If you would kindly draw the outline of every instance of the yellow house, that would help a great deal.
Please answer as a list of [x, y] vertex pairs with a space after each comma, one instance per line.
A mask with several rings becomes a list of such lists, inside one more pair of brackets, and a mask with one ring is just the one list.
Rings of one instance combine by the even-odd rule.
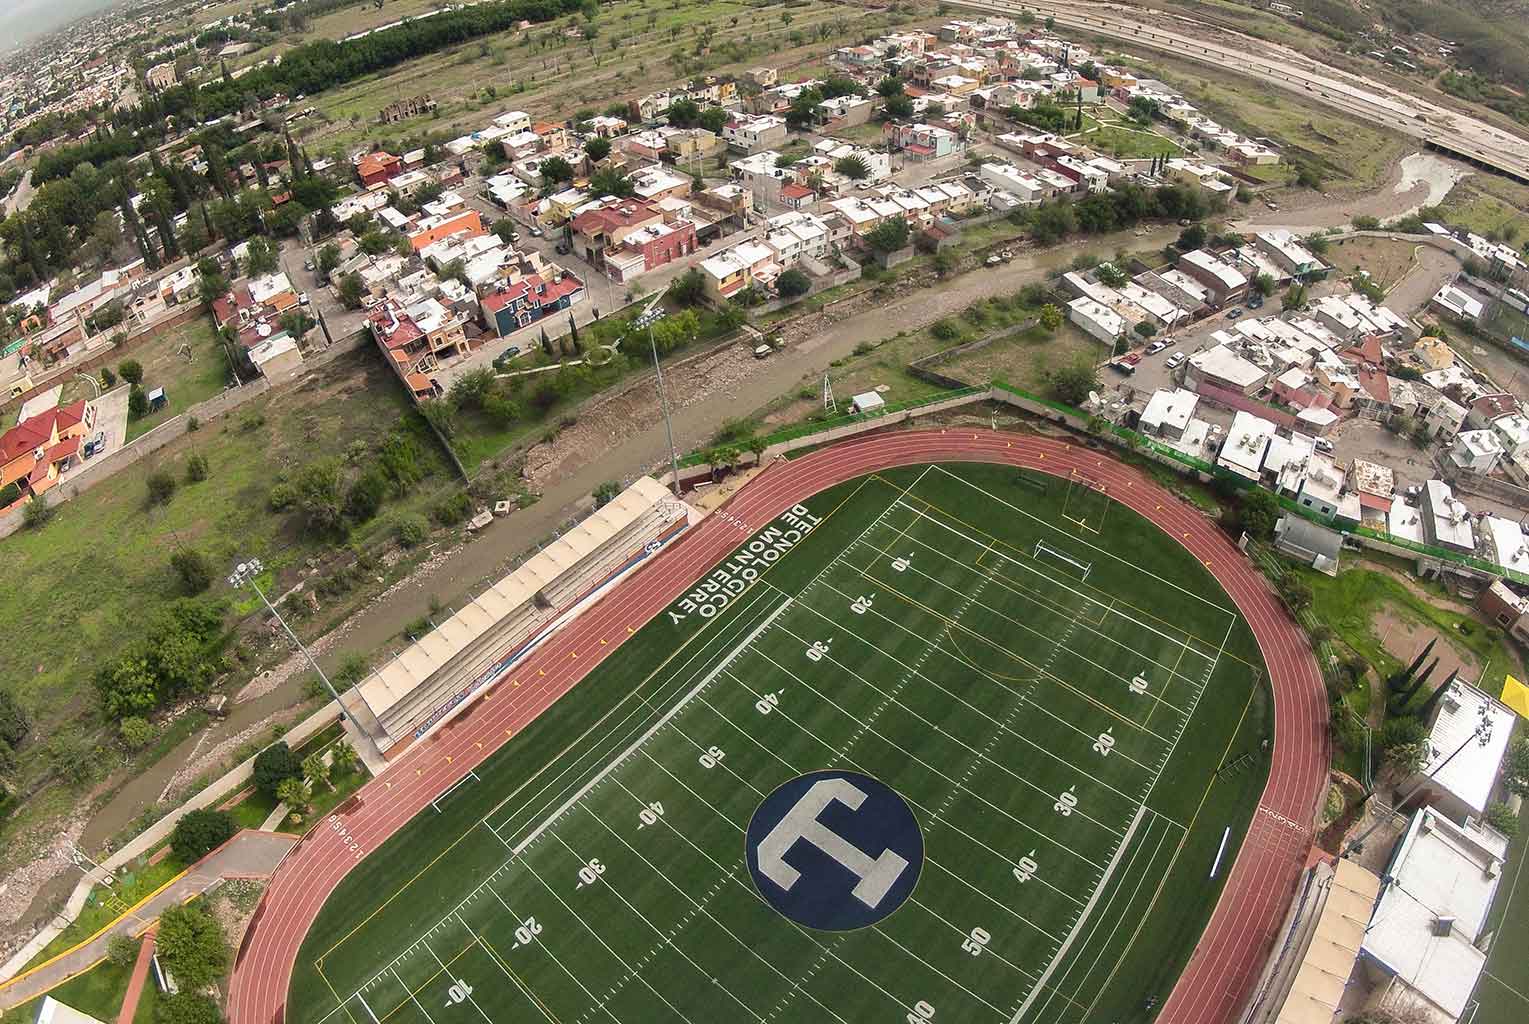
[[1414, 347], [1413, 353], [1417, 359], [1431, 370], [1447, 369], [1455, 364], [1455, 356], [1449, 345], [1441, 338], [1429, 336], [1420, 338]]

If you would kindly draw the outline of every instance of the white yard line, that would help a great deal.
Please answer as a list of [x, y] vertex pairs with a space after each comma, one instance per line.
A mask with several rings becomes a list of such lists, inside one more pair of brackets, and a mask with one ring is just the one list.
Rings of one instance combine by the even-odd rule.
[[793, 603], [789, 598], [778, 606], [704, 675], [699, 682], [618, 756], [587, 782], [520, 841], [511, 848], [514, 855], [518, 856], [552, 824], [578, 802], [613, 770], [645, 744], [650, 737], [666, 724], [718, 676], [745, 650]]
[[1039, 978], [1011, 1017], [1009, 1024], [1018, 1024], [1039, 994], [1079, 934], [1079, 929], [1086, 922], [1134, 835], [1142, 819], [1148, 812], [1144, 804], [1137, 811], [1109, 862], [1072, 929], [1057, 950]]

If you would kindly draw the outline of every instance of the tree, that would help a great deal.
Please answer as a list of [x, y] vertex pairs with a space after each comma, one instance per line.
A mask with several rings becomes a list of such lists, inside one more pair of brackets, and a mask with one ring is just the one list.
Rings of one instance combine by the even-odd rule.
[[35, 495], [24, 505], [23, 520], [26, 527], [32, 529], [39, 529], [53, 518], [56, 510], [40, 495]]
[[607, 167], [600, 170], [591, 176], [589, 183], [589, 193], [596, 197], [613, 196], [619, 198], [628, 198], [635, 194], [634, 187], [626, 175], [617, 169]]
[[720, 134], [729, 121], [729, 112], [721, 107], [711, 106], [702, 111], [699, 118], [699, 126], [714, 135]]
[[205, 456], [199, 453], [194, 453], [188, 458], [186, 470], [186, 478], [188, 483], [196, 483], [205, 481], [209, 475], [209, 465]]
[[784, 298], [795, 298], [806, 294], [811, 289], [811, 281], [806, 274], [798, 269], [793, 268], [782, 273], [777, 279], [776, 284], [777, 292]]
[[166, 469], [159, 469], [150, 473], [146, 479], [146, 503], [151, 506], [165, 504], [172, 498], [177, 485], [175, 477]]
[[705, 278], [697, 268], [692, 267], [675, 279], [669, 288], [668, 295], [681, 305], [687, 307], [700, 305], [705, 299]]
[[125, 746], [131, 750], [139, 750], [146, 746], [153, 740], [157, 733], [152, 724], [142, 717], [134, 715], [124, 718], [119, 724], [119, 736]]
[[1266, 272], [1257, 275], [1254, 280], [1253, 284], [1255, 289], [1259, 295], [1265, 298], [1269, 297], [1273, 292], [1276, 286], [1275, 280], [1271, 274]]
[[360, 308], [362, 304], [362, 298], [365, 293], [365, 286], [359, 274], [353, 272], [343, 276], [340, 280], [338, 288], [338, 296], [343, 305], [348, 309], [354, 310]]
[[565, 159], [559, 156], [553, 156], [542, 161], [539, 168], [542, 181], [548, 184], [572, 180], [574, 176], [574, 170], [571, 164]]
[[223, 975], [228, 965], [228, 949], [217, 921], [203, 906], [199, 897], [187, 904], [169, 907], [161, 915], [157, 939], [158, 953], [162, 962], [170, 971], [183, 991], [198, 991], [211, 985]]
[[348, 741], [341, 740], [332, 748], [331, 765], [333, 770], [343, 775], [353, 773], [360, 767], [361, 761], [360, 756]]
[[25, 710], [9, 690], [0, 689], [0, 740], [14, 748], [19, 747], [31, 730], [31, 721]]
[[187, 865], [193, 864], [231, 838], [237, 830], [231, 815], [224, 811], [209, 809], [190, 810], [178, 820], [171, 834], [170, 843], [171, 849], [178, 860]]
[[321, 751], [316, 751], [304, 759], [302, 763], [303, 775], [309, 786], [315, 786], [322, 782], [327, 788], [334, 789], [330, 779], [331, 768]]
[[1281, 598], [1292, 613], [1298, 613], [1310, 606], [1313, 599], [1313, 593], [1311, 587], [1302, 579], [1293, 573], [1288, 573], [1278, 582], [1277, 589]]
[[1249, 487], [1241, 494], [1240, 511], [1243, 528], [1254, 537], [1264, 539], [1271, 537], [1280, 513], [1280, 507], [1275, 497], [1268, 491], [1260, 487]]
[[1057, 202], [1041, 204], [1030, 217], [1029, 228], [1032, 237], [1041, 244], [1052, 244], [1064, 238], [1077, 229], [1077, 221], [1071, 206]]
[[857, 154], [852, 154], [841, 158], [835, 162], [834, 167], [835, 172], [845, 177], [855, 181], [865, 180], [871, 173], [870, 168], [865, 159]]
[[321, 247], [317, 255], [316, 267], [326, 279], [331, 272], [338, 267], [341, 261], [341, 250], [337, 244], [330, 242]]
[[913, 117], [915, 112], [913, 100], [904, 93], [900, 92], [884, 100], [884, 110], [887, 116], [894, 119], [905, 120]]
[[1137, 323], [1133, 329], [1135, 333], [1139, 335], [1144, 339], [1150, 338], [1157, 333], [1157, 328], [1149, 321], [1145, 320]]
[[136, 360], [125, 360], [119, 365], [118, 373], [122, 379], [135, 386], [141, 386], [144, 375], [143, 366]]
[[1434, 636], [1407, 667], [1392, 674], [1387, 680], [1387, 688], [1389, 693], [1394, 694], [1405, 690], [1410, 684], [1412, 679], [1432, 652], [1437, 642], [1438, 636]]
[[185, 592], [191, 596], [209, 589], [213, 579], [212, 565], [205, 555], [194, 549], [184, 549], [176, 552], [170, 557], [170, 566], [177, 576]]
[[301, 777], [296, 777], [283, 780], [277, 787], [276, 798], [282, 803], [286, 804], [293, 813], [300, 818], [307, 810], [311, 799], [312, 787], [306, 779]]
[[1062, 325], [1064, 317], [1059, 307], [1051, 303], [1047, 303], [1040, 309], [1039, 318], [1041, 326], [1049, 333], [1053, 333]]
[[1096, 369], [1091, 360], [1081, 359], [1052, 371], [1048, 377], [1048, 387], [1052, 395], [1060, 401], [1071, 406], [1080, 406], [1087, 400], [1090, 392], [1098, 389], [1100, 384]]
[[276, 251], [269, 241], [262, 237], [258, 236], [249, 240], [246, 268], [247, 273], [251, 276], [261, 276], [274, 273], [278, 265], [278, 261]]
[[1521, 736], [1514, 739], [1509, 746], [1502, 774], [1503, 784], [1510, 792], [1525, 798], [1529, 798], [1529, 738]]
[[592, 161], [597, 162], [605, 159], [610, 154], [612, 147], [611, 143], [607, 138], [595, 137], [585, 141], [583, 145], [586, 156]]
[[111, 936], [107, 944], [107, 959], [116, 966], [127, 968], [132, 966], [137, 960], [141, 943], [129, 934], [120, 932]]
[[876, 252], [889, 253], [903, 249], [908, 245], [910, 230], [906, 220], [900, 216], [885, 219], [862, 237]]
[[1200, 223], [1194, 223], [1182, 230], [1175, 245], [1182, 251], [1188, 251], [1200, 249], [1206, 243], [1207, 233], [1205, 226]]
[[256, 757], [253, 768], [253, 781], [258, 789], [269, 796], [277, 796], [277, 786], [288, 779], [299, 778], [302, 774], [302, 766], [285, 741], [278, 741], [260, 752]]
[[174, 995], [159, 997], [155, 1010], [155, 1024], [222, 1024], [222, 1018], [217, 1004], [212, 998], [199, 992], [183, 990]]

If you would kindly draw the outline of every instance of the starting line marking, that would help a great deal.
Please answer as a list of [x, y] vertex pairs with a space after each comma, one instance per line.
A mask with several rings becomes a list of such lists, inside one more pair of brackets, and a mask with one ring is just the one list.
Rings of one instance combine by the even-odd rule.
[[794, 602], [788, 597], [708, 671], [697, 684], [630, 745], [575, 792], [528, 835], [511, 848], [512, 856], [518, 856], [554, 822], [579, 801], [621, 763], [641, 747], [660, 729], [675, 717], [694, 697], [704, 689], [746, 649]]

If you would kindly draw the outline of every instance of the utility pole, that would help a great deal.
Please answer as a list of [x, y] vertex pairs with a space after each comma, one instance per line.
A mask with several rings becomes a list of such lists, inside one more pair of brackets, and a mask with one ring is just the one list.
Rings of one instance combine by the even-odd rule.
[[649, 302], [642, 313], [632, 321], [632, 325], [647, 330], [665, 427], [671, 465], [671, 485], [676, 498], [680, 496], [677, 455], [672, 427], [671, 416], [653, 331], [653, 324], [667, 315], [658, 305], [668, 288], [666, 284]]

